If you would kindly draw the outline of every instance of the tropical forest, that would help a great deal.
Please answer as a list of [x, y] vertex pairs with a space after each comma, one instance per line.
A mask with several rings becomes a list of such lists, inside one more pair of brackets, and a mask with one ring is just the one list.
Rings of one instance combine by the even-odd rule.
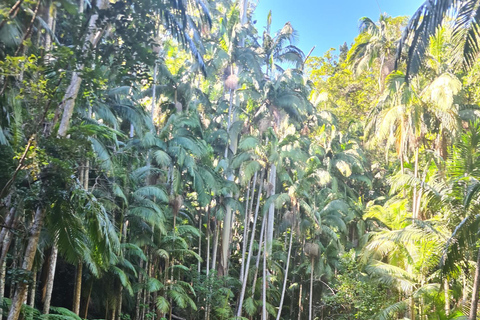
[[293, 23], [281, 21], [282, 28], [274, 28], [275, 15], [255, 16], [256, 0], [1, 0], [0, 5], [0, 320], [70, 320], [93, 319], [118, 320], [354, 320], [479, 320], [480, 274], [480, 0], [427, 0], [408, 16], [359, 17], [357, 36], [325, 52], [303, 52], [297, 45], [298, 34]]

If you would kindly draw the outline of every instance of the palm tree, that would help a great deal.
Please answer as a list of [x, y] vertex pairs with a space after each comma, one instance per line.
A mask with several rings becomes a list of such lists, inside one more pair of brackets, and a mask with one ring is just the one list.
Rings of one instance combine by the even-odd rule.
[[377, 24], [368, 17], [363, 17], [360, 21], [360, 34], [349, 51], [347, 57], [347, 63], [354, 65], [359, 73], [367, 68], [371, 68], [374, 62], [379, 61], [378, 82], [380, 93], [383, 89], [383, 83], [386, 77], [390, 74], [393, 69], [394, 59], [397, 39], [400, 35], [400, 31], [406, 19], [405, 17], [393, 18], [381, 14]]
[[[476, 60], [479, 40], [477, 33], [479, 22], [480, 12], [477, 0], [466, 0], [462, 1], [448, 0], [441, 0], [437, 1], [425, 1], [414, 14], [411, 18], [399, 42], [395, 64], [395, 68], [399, 67], [399, 62], [404, 59], [406, 60], [406, 71], [405, 75], [407, 79], [416, 74], [420, 69], [422, 63], [426, 56], [425, 54], [431, 37], [437, 32], [438, 27], [445, 23], [451, 21], [453, 25], [454, 53], [454, 60], [457, 66], [471, 67]], [[402, 54], [406, 51], [405, 59]]]

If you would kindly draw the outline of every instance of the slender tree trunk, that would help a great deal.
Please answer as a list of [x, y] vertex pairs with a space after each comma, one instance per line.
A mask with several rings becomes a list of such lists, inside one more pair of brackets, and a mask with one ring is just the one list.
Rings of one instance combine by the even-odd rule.
[[79, 261], [77, 265], [76, 276], [74, 291], [73, 312], [77, 315], [81, 314], [80, 313], [80, 304], [81, 298], [82, 282], [83, 266], [83, 262]]
[[[77, 67], [78, 71], [74, 71], [69, 85], [62, 101], [63, 107], [63, 113], [58, 132], [58, 137], [66, 137], [75, 104], [76, 97], [78, 95], [82, 80], [80, 75], [85, 65], [80, 65]], [[100, 38], [99, 31], [96, 25], [99, 15], [97, 12], [90, 17], [88, 25], [87, 35], [82, 49], [84, 53], [88, 50], [90, 46], [95, 47]], [[106, 9], [110, 2], [106, 0], [97, 0], [97, 9]]]
[[[269, 207], [268, 213], [267, 224], [267, 234], [266, 238], [267, 248], [267, 255], [270, 256], [272, 252], [273, 234], [274, 230], [274, 226], [275, 212], [274, 203], [272, 202]], [[276, 165], [272, 164], [270, 169], [270, 173], [269, 182], [270, 183], [269, 188], [271, 188], [271, 191], [269, 192], [269, 196], [271, 196], [275, 195], [276, 183]]]
[[210, 252], [211, 248], [210, 241], [210, 208], [208, 208], [207, 217], [206, 232], [207, 240], [207, 250], [206, 269], [206, 273], [207, 277], [208, 277], [210, 269]]
[[476, 265], [474, 281], [472, 292], [472, 296], [469, 320], [476, 320], [477, 318], [477, 313], [479, 297], [480, 283], [480, 247], [477, 254], [477, 265]]
[[[248, 279], [248, 271], [250, 264], [253, 248], [253, 244], [255, 236], [256, 224], [257, 223], [260, 204], [261, 192], [262, 194], [263, 180], [264, 172], [262, 172], [260, 180], [260, 184], [257, 197], [257, 201], [253, 223], [252, 230], [248, 252], [247, 259], [245, 266], [245, 271], [240, 295], [239, 300], [239, 304], [237, 312], [237, 317], [240, 318], [242, 313], [243, 302]], [[253, 203], [253, 196], [252, 201]]]
[[[3, 305], [4, 294], [5, 290], [5, 277], [6, 265], [6, 261], [3, 261], [0, 266], [0, 303]], [[0, 320], [2, 320], [3, 316], [3, 312], [0, 312]]]
[[290, 259], [291, 257], [291, 253], [293, 238], [293, 228], [290, 228], [290, 234], [289, 247], [287, 256], [287, 260], [284, 275], [284, 279], [281, 297], [280, 303], [278, 311], [276, 320], [280, 320], [283, 305], [286, 289], [288, 275]]
[[267, 320], [266, 299], [266, 291], [267, 283], [266, 279], [267, 275], [267, 262], [266, 264], [267, 258], [267, 252], [268, 246], [267, 241], [264, 242], [263, 259], [263, 266], [262, 287], [262, 320]]
[[311, 260], [311, 266], [310, 285], [309, 304], [309, 320], [312, 320], [313, 318], [313, 284], [314, 266], [314, 258], [312, 255]]
[[[14, 207], [10, 209], [4, 223], [6, 225], [2, 227], [0, 234], [0, 244], [2, 244], [2, 250], [5, 245], [6, 245], [4, 241], [6, 239], [7, 235], [11, 234], [10, 228], [11, 229], [15, 227], [15, 214], [16, 210]], [[4, 255], [2, 253], [2, 259], [4, 259]]]
[[[140, 305], [142, 294], [142, 290], [140, 289], [137, 293], [136, 299], [135, 310], [135, 320], [141, 320], [140, 317]], [[138, 283], [141, 284], [143, 283], [143, 279], [142, 274], [143, 273], [139, 272], [138, 277]], [[143, 261], [144, 260], [140, 259], [139, 268], [142, 269], [143, 267]]]
[[[29, 287], [29, 305], [32, 309], [35, 308], [36, 291], [37, 283], [37, 274], [35, 269], [34, 268], [33, 274], [33, 278], [32, 282]], [[32, 310], [29, 315], [29, 319], [33, 320], [34, 317], [33, 310]]]
[[[42, 208], [37, 208], [36, 211], [30, 232], [30, 234], [22, 265], [22, 269], [27, 271], [31, 271], [33, 265], [35, 254], [37, 247], [41, 229], [43, 222], [45, 214], [45, 210]], [[18, 320], [20, 314], [21, 306], [25, 298], [27, 288], [27, 284], [22, 282], [17, 285], [14, 297], [13, 297], [11, 306], [7, 320]]]
[[[416, 215], [417, 211], [416, 207], [417, 199], [417, 187], [416, 182], [415, 182], [413, 194], [413, 199], [412, 217], [413, 219], [417, 219], [418, 218]], [[418, 158], [418, 151], [419, 153], [418, 147], [416, 147], [415, 152], [414, 174], [415, 180], [418, 178], [418, 165], [419, 167]]]
[[[47, 16], [45, 20], [46, 20], [48, 27], [53, 34], [54, 34], [55, 30], [56, 8], [55, 4], [54, 6], [52, 0], [49, 0], [46, 5], [46, 10]], [[49, 52], [51, 50], [52, 44], [52, 36], [49, 31], [46, 31], [45, 36], [45, 40], [44, 45], [45, 51]]]
[[86, 300], [83, 315], [84, 313], [84, 319], [87, 319], [88, 315], [89, 305], [92, 291], [93, 287], [93, 280], [94, 279], [90, 280], [90, 286], [89, 284], [88, 294]]
[[[198, 249], [198, 254], [201, 258], [202, 254], [201, 250], [202, 248], [202, 220], [200, 212], [199, 214], [199, 224], [198, 222], [199, 235], [198, 244], [199, 242]], [[201, 266], [201, 262], [199, 259], [198, 261], [198, 262], [197, 268], [198, 274], [200, 278]]]
[[[3, 298], [5, 297], [6, 271], [6, 256], [9, 250], [12, 240], [12, 234], [8, 228], [8, 221], [6, 221], [6, 227], [2, 228], [2, 232], [5, 230], [3, 241], [1, 254], [0, 261], [0, 303], [3, 303]], [[10, 225], [11, 227], [15, 227], [15, 221], [12, 221]], [[3, 318], [3, 312], [0, 312], [0, 320], [4, 319]], [[12, 212], [12, 210], [9, 211]]]
[[[232, 225], [234, 217], [234, 213], [230, 205], [226, 205], [226, 211], [223, 223], [222, 234], [221, 258], [218, 269], [218, 276], [224, 276], [228, 274], [228, 262], [230, 254], [231, 230], [230, 226]], [[231, 126], [235, 119], [235, 115], [233, 103], [234, 90], [230, 89], [229, 105], [228, 120], [227, 129], [230, 139], [230, 143], [226, 146], [224, 158], [228, 160], [228, 151], [229, 149], [234, 156], [237, 150], [237, 145], [238, 135], [231, 132]], [[233, 181], [235, 176], [231, 172], [227, 174], [227, 181]], [[230, 198], [232, 195], [230, 193]]]
[[213, 253], [211, 269], [215, 269], [216, 267], [216, 263], [218, 250], [218, 246], [220, 230], [220, 225], [215, 217], [215, 235], [213, 247]]
[[301, 320], [301, 316], [303, 311], [302, 297], [303, 289], [303, 284], [300, 284], [299, 291], [298, 309], [299, 310], [298, 315], [298, 320]]
[[[248, 240], [247, 239], [248, 235], [249, 221], [249, 211], [248, 213], [250, 190], [250, 182], [249, 180], [247, 187], [246, 198], [245, 203], [246, 203], [245, 207], [244, 222], [244, 226], [242, 242], [242, 254], [241, 265], [240, 274], [239, 278], [240, 282], [243, 282], [244, 274], [246, 249]], [[253, 189], [255, 188], [255, 184], [253, 184]], [[256, 171], [255, 176], [257, 173]]]
[[254, 296], [255, 290], [258, 275], [259, 265], [262, 251], [261, 247], [262, 248], [265, 230], [266, 220], [267, 219], [266, 215], [264, 215], [261, 228], [259, 244], [259, 249], [258, 251], [256, 264], [252, 287], [252, 297]]
[[50, 262], [48, 266], [48, 273], [46, 283], [46, 291], [44, 304], [43, 309], [43, 314], [49, 314], [50, 307], [51, 303], [51, 299], [53, 290], [54, 280], [56, 267], [58, 252], [58, 248], [55, 242], [53, 246], [52, 245], [51, 253], [49, 261]]

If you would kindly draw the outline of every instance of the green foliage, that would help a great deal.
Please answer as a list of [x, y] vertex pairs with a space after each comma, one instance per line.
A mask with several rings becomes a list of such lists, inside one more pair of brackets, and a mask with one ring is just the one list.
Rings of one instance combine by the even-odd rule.
[[390, 286], [378, 282], [371, 278], [364, 272], [356, 261], [355, 254], [353, 250], [343, 256], [340, 261], [339, 276], [335, 278], [330, 285], [330, 289], [325, 289], [322, 301], [322, 307], [325, 319], [374, 319], [378, 312], [391, 304], [395, 303], [395, 295], [392, 295], [392, 290]]

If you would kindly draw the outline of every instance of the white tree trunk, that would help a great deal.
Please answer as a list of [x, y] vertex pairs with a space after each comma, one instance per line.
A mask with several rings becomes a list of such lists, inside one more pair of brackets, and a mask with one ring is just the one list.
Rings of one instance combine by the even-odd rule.
[[[263, 183], [263, 179], [264, 173], [262, 172], [260, 180], [260, 184], [258, 192], [255, 213], [249, 247], [247, 258], [245, 265], [245, 269], [239, 301], [239, 304], [237, 312], [237, 317], [240, 318], [242, 313], [243, 302], [248, 279], [248, 271], [252, 255], [254, 238], [255, 238], [256, 223], [257, 223], [260, 204], [260, 199], [262, 191]], [[253, 196], [252, 201], [253, 203]], [[262, 230], [263, 233], [263, 227]]]
[[[5, 277], [6, 265], [6, 261], [3, 261], [0, 266], [0, 303], [3, 303], [4, 294], [5, 290]], [[0, 312], [0, 320], [2, 320], [3, 316], [3, 312]]]
[[276, 320], [280, 320], [283, 305], [286, 289], [288, 274], [290, 260], [291, 256], [291, 252], [293, 239], [293, 228], [291, 228], [290, 231], [289, 250], [288, 248], [287, 261], [286, 266], [284, 274], [284, 279], [281, 297], [280, 303], [278, 311]]
[[[75, 105], [75, 101], [79, 92], [82, 80], [80, 74], [84, 67], [84, 65], [77, 66], [77, 70], [72, 73], [72, 78], [62, 101], [63, 107], [63, 113], [58, 132], [58, 137], [66, 137]], [[98, 13], [91, 16], [88, 25], [87, 35], [82, 49], [84, 53], [88, 50], [90, 46], [95, 47], [100, 39], [100, 35], [101, 33], [96, 25], [99, 15]], [[97, 8], [101, 10], [108, 8], [109, 0], [97, 0]]]
[[267, 282], [266, 284], [267, 270], [267, 263], [266, 265], [267, 257], [267, 253], [268, 245], [266, 240], [264, 244], [263, 259], [263, 267], [262, 288], [262, 320], [267, 320], [266, 299], [266, 290]]
[[312, 255], [311, 260], [311, 266], [310, 285], [309, 304], [309, 320], [312, 320], [313, 318], [313, 284], [314, 266], [314, 258]]
[[[267, 233], [266, 237], [267, 251], [267, 256], [270, 256], [272, 252], [272, 247], [274, 227], [275, 212], [274, 203], [272, 202], [269, 207], [268, 213], [267, 224]], [[275, 195], [276, 183], [276, 168], [275, 164], [272, 164], [270, 170], [270, 175], [269, 180], [271, 191], [269, 192], [269, 196], [271, 196]]]
[[[249, 211], [248, 213], [250, 190], [250, 181], [249, 181], [247, 186], [247, 190], [246, 194], [244, 220], [244, 226], [242, 242], [242, 252], [241, 265], [240, 274], [239, 278], [240, 282], [243, 282], [244, 275], [245, 259], [247, 242], [249, 223]], [[253, 185], [253, 190], [255, 187], [255, 185]]]
[[58, 252], [58, 248], [56, 244], [56, 242], [52, 247], [49, 264], [48, 267], [48, 273], [46, 283], [46, 288], [45, 299], [43, 309], [43, 314], [49, 314], [50, 307], [51, 303], [52, 292], [53, 292], [54, 279], [56, 267]]
[[[45, 214], [45, 210], [42, 208], [37, 208], [30, 232], [30, 234], [22, 265], [22, 269], [27, 271], [31, 271], [33, 265], [35, 254], [37, 247], [40, 234]], [[17, 286], [12, 302], [11, 306], [7, 320], [18, 320], [22, 304], [26, 296], [28, 284], [20, 282]]]

